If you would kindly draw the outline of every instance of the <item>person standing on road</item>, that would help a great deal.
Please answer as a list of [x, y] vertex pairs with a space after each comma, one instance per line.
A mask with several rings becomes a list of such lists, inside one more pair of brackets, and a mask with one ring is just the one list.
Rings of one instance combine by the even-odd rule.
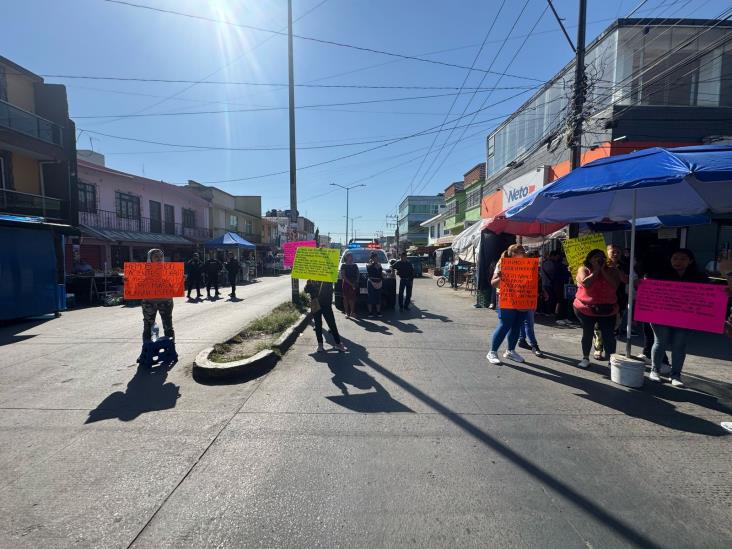
[[210, 252], [209, 258], [205, 263], [203, 268], [206, 278], [206, 286], [207, 296], [209, 300], [212, 299], [211, 294], [211, 289], [214, 288], [215, 292], [215, 298], [219, 299], [219, 274], [222, 269], [222, 264], [217, 260], [215, 252]]
[[228, 255], [228, 259], [225, 264], [225, 269], [227, 272], [228, 282], [231, 286], [231, 292], [229, 296], [236, 299], [236, 287], [237, 279], [241, 266], [238, 260], [234, 256], [233, 252], [229, 251]]
[[[544, 358], [544, 353], [540, 350], [535, 333], [535, 310], [528, 310], [526, 313], [526, 317], [520, 326], [520, 330], [518, 344], [519, 347], [530, 350], [539, 358]], [[537, 254], [527, 254], [528, 257], [537, 257]], [[539, 295], [541, 295], [541, 282], [539, 282]]]
[[381, 317], [381, 298], [383, 283], [383, 269], [380, 263], [376, 252], [372, 252], [367, 267], [367, 273], [368, 305], [369, 317], [373, 317], [373, 309], [375, 306], [376, 312], [376, 316]]
[[345, 314], [347, 319], [356, 316], [356, 304], [359, 291], [359, 270], [357, 265], [353, 261], [353, 256], [350, 252], [345, 254], [344, 261], [341, 267], [340, 274], [342, 282], [343, 305]]
[[311, 301], [311, 311], [313, 315], [315, 333], [318, 344], [317, 352], [324, 352], [322, 321], [324, 318], [335, 343], [335, 348], [345, 353], [346, 348], [343, 344], [340, 337], [332, 308], [333, 286], [332, 282], [325, 282], [308, 280], [304, 290], [310, 297]]
[[582, 327], [582, 334], [581, 345], [583, 359], [576, 365], [584, 370], [590, 366], [589, 357], [593, 342], [594, 328], [597, 322], [601, 335], [607, 361], [616, 350], [615, 327], [616, 316], [618, 312], [617, 297], [617, 288], [620, 283], [620, 277], [617, 268], [610, 267], [607, 263], [605, 253], [599, 249], [593, 249], [587, 255], [583, 265], [579, 267], [576, 275], [577, 291], [573, 305], [575, 313]]
[[[682, 387], [681, 374], [686, 355], [686, 342], [690, 330], [683, 328], [668, 326], [656, 323], [650, 323], [655, 339], [652, 349], [652, 358], [650, 379], [654, 381], [660, 381], [660, 374], [666, 350], [670, 348], [671, 352], [671, 384], [675, 387]], [[652, 279], [692, 283], [709, 283], [708, 278], [697, 270], [694, 254], [689, 249], [679, 248], [671, 255], [670, 266], [658, 273], [648, 276]]]
[[[173, 305], [173, 298], [165, 299], [146, 299], [142, 300], [143, 325], [143, 335], [142, 333], [143, 344], [152, 341], [152, 329], [155, 323], [156, 316], [159, 311], [163, 327], [165, 336], [173, 340], [175, 336], [172, 319]], [[158, 249], [150, 249], [147, 255], [147, 262], [164, 262], [164, 254], [162, 250]]]
[[194, 253], [191, 259], [186, 264], [187, 297], [190, 301], [192, 289], [195, 288], [197, 293], [197, 299], [201, 299], [201, 275], [203, 266], [198, 253]]
[[498, 291], [498, 303], [497, 310], [499, 322], [492, 335], [491, 348], [486, 357], [491, 364], [501, 365], [502, 363], [497, 353], [504, 340], [508, 335], [508, 345], [503, 357], [520, 363], [525, 361], [515, 350], [518, 341], [521, 327], [527, 316], [527, 311], [523, 310], [502, 308], [500, 301], [501, 262], [502, 258], [521, 258], [526, 257], [525, 249], [519, 244], [513, 244], [503, 253], [496, 266], [491, 283]]
[[406, 252], [402, 252], [400, 259], [393, 266], [393, 270], [396, 271], [400, 278], [399, 287], [399, 292], [398, 301], [400, 310], [409, 310], [409, 306], [411, 299], [415, 274], [413, 265], [408, 261]]

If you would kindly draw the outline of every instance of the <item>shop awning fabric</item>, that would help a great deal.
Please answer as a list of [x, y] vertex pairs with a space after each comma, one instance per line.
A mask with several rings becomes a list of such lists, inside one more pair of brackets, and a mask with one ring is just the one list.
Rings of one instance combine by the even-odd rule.
[[220, 236], [204, 243], [204, 247], [209, 248], [229, 248], [256, 249], [256, 245], [246, 240], [237, 234], [232, 232], [227, 232]]

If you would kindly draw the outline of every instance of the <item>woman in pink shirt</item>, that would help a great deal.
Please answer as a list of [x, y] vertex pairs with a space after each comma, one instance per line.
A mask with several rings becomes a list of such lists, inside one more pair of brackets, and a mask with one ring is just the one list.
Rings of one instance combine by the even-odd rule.
[[577, 270], [576, 281], [578, 287], [573, 305], [575, 313], [582, 327], [582, 338], [581, 342], [583, 359], [576, 365], [584, 370], [590, 366], [589, 354], [591, 350], [595, 323], [599, 326], [607, 358], [616, 351], [616, 343], [614, 331], [616, 316], [619, 308], [617, 302], [617, 289], [621, 281], [620, 274], [617, 268], [608, 266], [605, 254], [602, 250], [594, 249], [588, 253], [583, 265]]

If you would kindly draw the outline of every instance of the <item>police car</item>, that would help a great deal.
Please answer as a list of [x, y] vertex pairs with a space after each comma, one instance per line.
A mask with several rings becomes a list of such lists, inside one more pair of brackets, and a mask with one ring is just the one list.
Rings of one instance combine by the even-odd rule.
[[343, 305], [342, 282], [340, 268], [345, 262], [345, 257], [349, 252], [352, 256], [354, 264], [358, 265], [359, 273], [359, 293], [357, 304], [366, 304], [368, 295], [367, 282], [367, 266], [372, 253], [376, 253], [383, 270], [382, 301], [382, 308], [394, 309], [396, 304], [396, 281], [395, 274], [383, 249], [376, 243], [372, 241], [351, 241], [341, 257], [339, 265], [339, 274], [334, 291], [335, 306], [342, 311]]

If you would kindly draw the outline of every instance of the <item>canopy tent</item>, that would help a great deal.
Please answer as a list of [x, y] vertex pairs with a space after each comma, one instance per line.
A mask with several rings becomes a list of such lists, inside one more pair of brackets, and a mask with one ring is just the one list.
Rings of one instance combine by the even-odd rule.
[[233, 232], [226, 232], [220, 236], [204, 243], [204, 248], [236, 248], [254, 250], [256, 249], [256, 245], [250, 242]]
[[567, 224], [565, 223], [545, 223], [538, 221], [521, 221], [510, 219], [506, 217], [506, 209], [492, 218], [486, 219], [482, 229], [489, 230], [497, 234], [507, 233], [519, 236], [533, 237], [544, 236], [551, 234], [561, 229]]
[[[596, 222], [606, 220], [629, 220], [631, 224], [631, 265], [634, 265], [636, 226], [639, 217], [732, 212], [732, 146], [707, 145], [667, 149], [653, 148], [619, 156], [600, 159], [580, 167], [530, 196], [508, 210], [507, 218], [522, 221], [563, 222]], [[630, 356], [632, 314], [628, 314], [626, 356]], [[630, 284], [628, 310], [633, 311], [634, 287]]]
[[477, 263], [480, 243], [481, 239], [481, 234], [486, 224], [486, 220], [481, 220], [465, 229], [455, 237], [451, 246], [454, 253], [461, 260], [471, 263]]

